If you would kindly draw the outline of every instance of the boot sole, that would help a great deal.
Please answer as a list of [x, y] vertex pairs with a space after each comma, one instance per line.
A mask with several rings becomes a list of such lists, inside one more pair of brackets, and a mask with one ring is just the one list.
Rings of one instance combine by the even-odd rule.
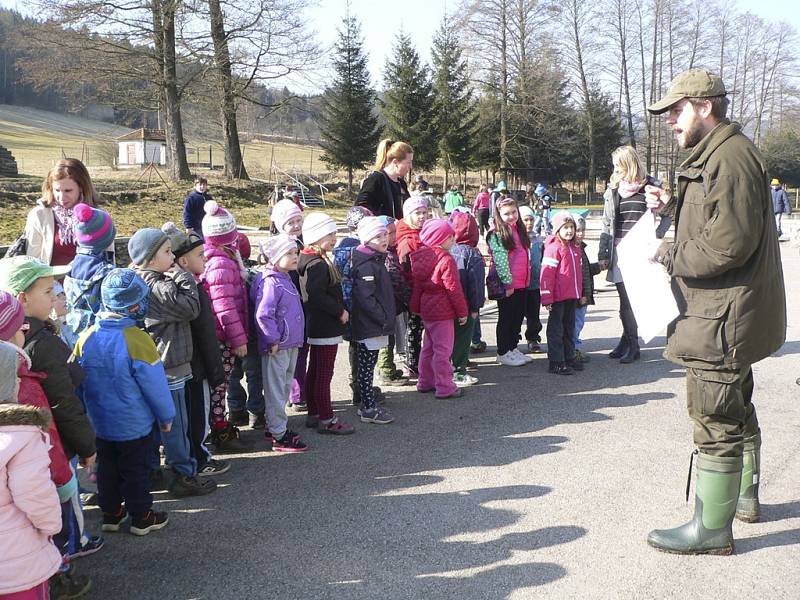
[[736, 513], [735, 518], [741, 522], [750, 523], [756, 523], [760, 521], [760, 514], [744, 514]]
[[648, 540], [648, 545], [661, 552], [680, 555], [714, 555], [725, 556], [733, 554], [734, 550], [734, 546], [733, 542], [728, 546], [716, 548], [697, 550], [682, 550], [662, 547], [653, 543]]

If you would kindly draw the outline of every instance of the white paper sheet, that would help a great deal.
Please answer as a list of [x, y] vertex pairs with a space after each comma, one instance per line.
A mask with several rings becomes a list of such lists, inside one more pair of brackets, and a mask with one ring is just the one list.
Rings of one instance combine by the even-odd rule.
[[648, 210], [626, 235], [616, 248], [617, 261], [637, 323], [640, 337], [647, 343], [657, 336], [665, 332], [668, 325], [680, 314], [670, 284], [670, 278], [662, 265], [652, 260], [661, 242], [656, 236], [655, 214]]

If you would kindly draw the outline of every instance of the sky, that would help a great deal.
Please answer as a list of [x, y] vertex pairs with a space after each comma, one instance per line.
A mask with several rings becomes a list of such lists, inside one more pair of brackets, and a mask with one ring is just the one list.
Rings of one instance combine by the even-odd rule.
[[[381, 73], [397, 32], [401, 30], [410, 35], [423, 61], [430, 61], [430, 47], [434, 34], [447, 10], [452, 11], [457, 5], [456, 0], [405, 0], [399, 2], [380, 2], [376, 0], [350, 0], [350, 10], [361, 22], [364, 41], [374, 85], [378, 88], [382, 87]], [[337, 39], [337, 30], [345, 13], [346, 0], [315, 0], [310, 0], [314, 8], [309, 9], [309, 28], [314, 30], [315, 39], [326, 53]], [[748, 10], [768, 20], [787, 20], [800, 34], [800, 12], [796, 8], [797, 0], [732, 0], [743, 12]], [[32, 10], [30, 0], [0, 0], [0, 6], [15, 8], [21, 12], [30, 14]], [[309, 89], [305, 92], [319, 91]], [[316, 85], [309, 81], [310, 86]]]

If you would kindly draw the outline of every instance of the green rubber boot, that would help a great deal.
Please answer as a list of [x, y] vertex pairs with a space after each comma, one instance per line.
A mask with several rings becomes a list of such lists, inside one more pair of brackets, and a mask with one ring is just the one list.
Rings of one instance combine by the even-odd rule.
[[744, 439], [743, 466], [739, 497], [736, 510], [736, 518], [742, 521], [750, 523], [758, 522], [760, 518], [759, 488], [761, 436], [759, 431], [756, 435]]
[[672, 529], [651, 531], [648, 537], [648, 544], [662, 551], [679, 554], [701, 554], [730, 555], [734, 549], [734, 542], [732, 534], [732, 524], [739, 494], [743, 461], [742, 457], [718, 457], [700, 453], [697, 460], [697, 470], [695, 512], [692, 520], [683, 526]]

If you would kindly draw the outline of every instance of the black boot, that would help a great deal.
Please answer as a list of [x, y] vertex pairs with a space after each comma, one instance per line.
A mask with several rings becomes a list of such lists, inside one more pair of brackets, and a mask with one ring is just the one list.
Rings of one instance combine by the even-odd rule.
[[620, 359], [620, 364], [629, 364], [640, 358], [640, 350], [637, 335], [628, 336], [628, 342], [625, 354]]
[[615, 359], [619, 359], [627, 352], [628, 340], [627, 336], [623, 334], [620, 339], [616, 347], [609, 353], [608, 357]]

